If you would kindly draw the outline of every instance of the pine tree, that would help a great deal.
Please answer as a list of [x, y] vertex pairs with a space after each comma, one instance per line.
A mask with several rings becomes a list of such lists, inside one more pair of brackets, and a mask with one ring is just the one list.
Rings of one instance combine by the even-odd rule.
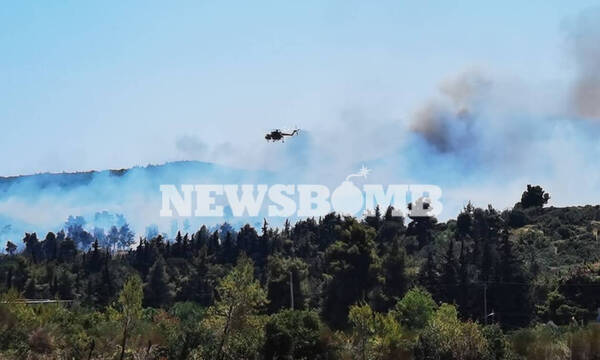
[[219, 263], [228, 264], [232, 264], [236, 261], [238, 254], [238, 250], [233, 241], [232, 233], [228, 231], [226, 235], [222, 245], [220, 249]]
[[183, 247], [183, 238], [180, 231], [178, 231], [176, 237], [175, 236], [175, 241], [171, 249], [173, 257], [182, 257]]
[[108, 260], [109, 256], [107, 255], [106, 259], [101, 272], [101, 277], [99, 282], [95, 285], [95, 289], [96, 299], [97, 303], [103, 306], [109, 304], [114, 298], [116, 291], [116, 287], [114, 284], [113, 276], [109, 268]]
[[467, 304], [469, 297], [468, 293], [469, 289], [469, 270], [468, 255], [468, 251], [465, 239], [461, 239], [460, 243], [461, 245], [459, 259], [458, 280], [459, 284], [459, 288], [457, 297], [459, 308], [465, 309], [469, 306]]
[[384, 292], [389, 302], [388, 306], [391, 307], [398, 299], [404, 295], [407, 287], [407, 280], [405, 272], [405, 258], [406, 254], [401, 242], [397, 237], [393, 242], [390, 250], [383, 258], [383, 273], [385, 280]]
[[212, 235], [210, 237], [208, 243], [208, 253], [211, 255], [215, 255], [218, 253], [220, 246], [219, 234], [218, 231], [214, 231]]
[[24, 255], [31, 258], [34, 263], [37, 263], [42, 260], [41, 247], [36, 233], [31, 233], [33, 234], [26, 233], [23, 242], [25, 245]]
[[426, 260], [421, 267], [419, 274], [419, 283], [421, 284], [433, 295], [437, 294], [440, 290], [437, 288], [438, 280], [438, 273], [435, 261], [435, 251], [433, 246], [429, 245], [426, 249], [427, 253], [427, 257]]
[[307, 285], [308, 267], [306, 263], [298, 258], [285, 258], [279, 255], [271, 255], [268, 259], [267, 270], [267, 292], [269, 301], [268, 308], [270, 313], [275, 313], [283, 309], [291, 308], [290, 276], [292, 281], [294, 309], [305, 309], [307, 299], [305, 291]]
[[49, 232], [46, 237], [44, 241], [42, 243], [42, 250], [44, 254], [46, 259], [51, 260], [53, 260], [57, 258], [58, 250], [58, 244], [56, 236], [53, 232]]
[[156, 308], [169, 305], [173, 297], [173, 293], [166, 270], [166, 266], [165, 261], [162, 256], [159, 256], [149, 271], [146, 284], [144, 288], [144, 302], [146, 306], [155, 307]]
[[498, 283], [493, 285], [489, 292], [490, 303], [488, 308], [493, 308], [497, 315], [497, 319], [501, 320], [504, 325], [510, 327], [525, 326], [529, 321], [531, 316], [532, 300], [530, 296], [531, 288], [531, 283], [520, 262], [516, 257], [513, 250], [513, 246], [510, 240], [508, 229], [503, 229], [500, 235], [500, 242], [498, 251], [501, 255], [499, 261], [496, 271], [496, 278]]
[[457, 273], [458, 267], [454, 253], [454, 240], [451, 238], [448, 244], [448, 248], [444, 258], [444, 262], [442, 266], [442, 270], [440, 279], [443, 289], [444, 294], [445, 302], [451, 303], [456, 301], [457, 287]]
[[379, 228], [381, 224], [381, 210], [379, 205], [376, 205], [375, 209], [375, 213], [371, 216], [366, 217], [366, 223], [377, 231]]
[[381, 262], [374, 249], [375, 244], [374, 239], [374, 229], [359, 223], [354, 219], [348, 219], [347, 228], [341, 232], [340, 239], [330, 246], [326, 251], [327, 272], [331, 279], [326, 285], [323, 302], [322, 313], [325, 319], [334, 327], [341, 328], [346, 325], [348, 310], [351, 305], [361, 301], [366, 301], [368, 293], [373, 289], [381, 286]]

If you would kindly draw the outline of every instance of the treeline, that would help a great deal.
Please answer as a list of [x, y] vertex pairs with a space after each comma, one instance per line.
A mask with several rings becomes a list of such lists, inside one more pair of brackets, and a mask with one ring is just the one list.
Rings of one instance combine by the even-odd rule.
[[[266, 221], [260, 230], [248, 225], [236, 230], [226, 225], [213, 232], [204, 226], [194, 233], [180, 233], [172, 240], [159, 235], [142, 239], [128, 251], [120, 251], [79, 227], [38, 239], [36, 234], [25, 234], [23, 252], [8, 247], [0, 262], [0, 291], [4, 293], [0, 307], [0, 352], [10, 358], [257, 359], [555, 359], [596, 359], [600, 351], [600, 328], [594, 324], [600, 304], [600, 248], [598, 238], [600, 227], [600, 206], [558, 209], [543, 207], [550, 197], [539, 187], [529, 186], [513, 209], [500, 212], [490, 207], [483, 209], [467, 206], [456, 219], [441, 223], [429, 217], [406, 219], [395, 216], [392, 208], [362, 220], [330, 214], [320, 219], [306, 219], [274, 230]], [[26, 305], [21, 299], [50, 299], [73, 300], [68, 304]], [[131, 238], [127, 227], [115, 228], [113, 245]], [[70, 234], [91, 239], [89, 249], [81, 251]]]

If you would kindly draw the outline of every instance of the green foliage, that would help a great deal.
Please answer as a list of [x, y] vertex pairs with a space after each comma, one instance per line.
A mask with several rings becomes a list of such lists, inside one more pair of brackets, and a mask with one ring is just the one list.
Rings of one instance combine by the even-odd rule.
[[355, 305], [350, 308], [349, 316], [349, 320], [352, 326], [352, 331], [350, 339], [352, 344], [351, 352], [355, 358], [364, 360], [371, 359], [377, 360], [408, 359], [412, 358], [412, 352], [415, 339], [413, 335], [403, 329], [402, 325], [397, 320], [395, 314], [391, 311], [385, 314], [374, 312], [368, 304], [362, 305]]
[[571, 352], [571, 359], [596, 359], [600, 357], [600, 323], [595, 323], [583, 328], [576, 328], [573, 332], [568, 334], [568, 342]]
[[375, 332], [375, 314], [369, 305], [363, 305], [359, 306], [355, 305], [355, 306], [350, 307], [348, 318], [353, 330], [353, 340], [357, 349], [357, 354], [359, 359], [366, 360], [370, 351], [370, 341]]
[[[480, 209], [468, 204], [457, 218], [441, 223], [429, 218], [413, 218], [406, 225], [388, 209], [385, 215], [360, 220], [331, 213], [320, 219], [307, 219], [273, 230], [266, 221], [258, 232], [249, 224], [237, 230], [226, 224], [214, 231], [204, 227], [194, 233], [178, 233], [174, 240], [155, 233], [126, 252], [114, 252], [132, 240], [127, 226], [88, 234], [77, 217], [69, 219], [67, 232], [49, 233], [43, 238], [34, 233], [24, 234], [24, 249], [20, 253], [9, 243], [0, 263], [0, 359], [115, 359], [124, 358], [169, 359], [374, 359], [593, 359], [599, 352], [599, 327], [592, 323], [597, 316], [600, 281], [600, 206], [563, 208], [543, 207], [546, 197], [542, 189], [530, 187], [521, 206], [500, 213], [491, 207]], [[25, 304], [23, 298], [73, 300], [64, 304]], [[292, 311], [290, 284], [293, 290], [294, 308]], [[90, 249], [78, 249], [84, 244], [91, 244]]]
[[437, 359], [478, 360], [488, 357], [488, 344], [479, 325], [470, 321], [462, 322], [458, 320], [456, 308], [452, 305], [442, 304], [436, 312], [427, 326], [421, 335], [415, 353], [416, 359]]
[[399, 322], [405, 327], [410, 330], [414, 330], [423, 329], [429, 322], [438, 307], [430, 294], [423, 288], [416, 287], [408, 291], [402, 299], [394, 306], [395, 314]]
[[267, 272], [267, 291], [269, 303], [268, 308], [269, 312], [272, 313], [291, 307], [291, 299], [290, 280], [292, 281], [292, 285], [294, 297], [294, 309], [306, 309], [308, 298], [306, 294], [308, 289], [308, 267], [306, 263], [298, 258], [287, 258], [277, 255], [273, 255], [268, 257]]
[[120, 312], [121, 318], [125, 326], [134, 326], [135, 323], [140, 317], [142, 309], [142, 299], [143, 295], [142, 290], [142, 282], [139, 276], [133, 274], [126, 282], [119, 296], [118, 300], [120, 307]]
[[118, 300], [120, 307], [118, 318], [121, 323], [122, 329], [122, 338], [120, 359], [122, 360], [125, 352], [128, 338], [135, 329], [138, 324], [142, 311], [142, 299], [143, 297], [142, 282], [139, 276], [133, 274], [126, 282], [119, 296]]
[[560, 330], [550, 325], [539, 325], [533, 328], [521, 329], [514, 332], [511, 336], [512, 347], [516, 355], [528, 360], [557, 359], [569, 359], [569, 349], [568, 338], [563, 335]]
[[333, 345], [327, 342], [327, 337], [322, 335], [327, 334], [327, 330], [316, 312], [303, 310], [285, 310], [271, 316], [266, 324], [266, 328], [264, 353], [266, 359], [279, 359], [283, 358], [304, 359], [327, 359], [329, 354], [333, 352]]
[[11, 241], [7, 241], [5, 250], [9, 255], [13, 255], [16, 251], [17, 249], [17, 245], [16, 245], [12, 242]]
[[521, 206], [526, 209], [532, 207], [541, 207], [547, 203], [550, 199], [550, 195], [543, 190], [542, 187], [538, 186], [527, 185], [527, 190], [522, 194], [521, 201]]
[[169, 305], [173, 297], [172, 285], [170, 284], [168, 275], [166, 271], [166, 267], [165, 260], [160, 256], [159, 256], [149, 271], [146, 284], [144, 290], [144, 299], [145, 305], [153, 307], [160, 307], [165, 305]]
[[208, 350], [212, 358], [219, 360], [226, 358], [255, 358], [264, 340], [264, 325], [266, 317], [259, 315], [259, 311], [267, 304], [266, 294], [260, 284], [254, 277], [254, 269], [252, 261], [243, 255], [238, 260], [237, 264], [219, 283], [216, 289], [219, 299], [208, 309], [204, 324], [207, 328], [211, 330], [216, 340], [215, 348]]
[[375, 251], [374, 233], [372, 229], [360, 224], [353, 219], [349, 219], [340, 233], [340, 239], [331, 245], [327, 250], [325, 257], [328, 265], [327, 272], [330, 276], [325, 286], [325, 296], [323, 300], [322, 311], [323, 317], [334, 327], [340, 328], [346, 326], [348, 310], [351, 305], [358, 302], [367, 300], [371, 291], [383, 282], [381, 275], [381, 262]]
[[515, 228], [520, 228], [524, 226], [528, 223], [528, 219], [527, 216], [523, 210], [516, 208], [508, 212], [508, 218], [507, 222], [510, 227]]
[[513, 356], [512, 351], [509, 340], [500, 327], [496, 323], [488, 326], [483, 327], [482, 331], [487, 343], [487, 359], [492, 360], [496, 360], [511, 359]]

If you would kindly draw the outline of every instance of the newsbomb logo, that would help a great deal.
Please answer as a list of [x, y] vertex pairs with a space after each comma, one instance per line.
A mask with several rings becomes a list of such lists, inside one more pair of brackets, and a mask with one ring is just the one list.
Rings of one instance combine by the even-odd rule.
[[370, 171], [370, 170], [363, 166], [358, 173], [348, 175], [343, 183], [334, 190], [331, 196], [331, 202], [336, 212], [346, 215], [354, 215], [360, 211], [364, 204], [363, 192], [354, 183], [349, 180], [353, 177], [362, 177], [366, 178]]
[[316, 184], [275, 184], [271, 185], [261, 184], [198, 184], [194, 185], [186, 184], [178, 186], [171, 184], [160, 185], [162, 200], [161, 217], [171, 217], [175, 216], [186, 217], [224, 217], [224, 208], [229, 207], [232, 217], [256, 217], [260, 216], [277, 217], [314, 217], [323, 216], [331, 212], [354, 216], [358, 215], [361, 211], [367, 216], [373, 215], [376, 205], [385, 210], [388, 206], [393, 206], [395, 215], [416, 217], [437, 216], [442, 212], [443, 207], [441, 201], [442, 191], [437, 185], [401, 184], [364, 184], [361, 189], [350, 179], [361, 177], [366, 179], [371, 170], [363, 166], [357, 173], [348, 175], [342, 183], [331, 192], [327, 186]]

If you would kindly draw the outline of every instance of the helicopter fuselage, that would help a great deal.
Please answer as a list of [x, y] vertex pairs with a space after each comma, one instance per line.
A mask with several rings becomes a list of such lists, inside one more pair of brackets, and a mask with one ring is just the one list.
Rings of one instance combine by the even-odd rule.
[[270, 133], [265, 135], [265, 139], [268, 141], [274, 141], [272, 142], [279, 141], [280, 139], [282, 142], [285, 136], [290, 136], [290, 137], [295, 135], [299, 132], [298, 131], [297, 129], [289, 133], [283, 133], [283, 132], [279, 130], [275, 130]]

